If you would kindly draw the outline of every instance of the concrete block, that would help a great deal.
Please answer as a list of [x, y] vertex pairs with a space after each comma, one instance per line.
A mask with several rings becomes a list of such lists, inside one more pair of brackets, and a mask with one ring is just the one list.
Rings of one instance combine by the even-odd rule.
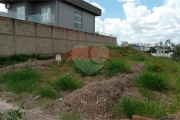
[[94, 43], [98, 43], [99, 41], [99, 35], [97, 34], [93, 34], [93, 41]]
[[85, 32], [79, 31], [78, 32], [78, 41], [86, 41]]
[[99, 41], [97, 42], [102, 43], [103, 41], [103, 36], [101, 35], [97, 36], [99, 37]]
[[103, 45], [102, 43], [92, 43], [92, 46], [96, 46]]
[[41, 38], [37, 38], [36, 41], [36, 49], [37, 49], [36, 53], [38, 54], [51, 55], [52, 55], [52, 39], [47, 39], [43, 38], [45, 39]]
[[86, 41], [92, 42], [93, 40], [93, 34], [91, 33], [86, 33]]
[[13, 36], [3, 35], [0, 34], [0, 55], [11, 55], [15, 54], [14, 51], [14, 45]]
[[13, 34], [13, 20], [9, 18], [1, 17], [0, 15], [0, 33]]
[[76, 46], [78, 45], [78, 42], [76, 41], [72, 41], [68, 40], [67, 43], [67, 52], [71, 50]]
[[42, 24], [37, 24], [37, 36], [40, 37], [51, 38], [51, 26]]
[[57, 27], [53, 27], [53, 38], [64, 39], [66, 39], [66, 29], [64, 28]]
[[30, 37], [15, 37], [15, 50], [16, 54], [34, 54], [36, 53], [35, 49], [36, 51], [36, 38], [32, 37], [34, 38]]
[[31, 36], [35, 36], [35, 23], [30, 22], [26, 21], [15, 20], [15, 34], [18, 35]]
[[85, 43], [87, 47], [92, 47], [92, 45], [93, 47], [92, 42], [87, 42]]
[[73, 30], [67, 29], [67, 40], [77, 40], [78, 36], [78, 32], [75, 30]]
[[108, 45], [108, 41], [109, 37], [105, 36], [103, 36], [103, 45]]
[[53, 53], [66, 53], [66, 40], [58, 40], [54, 39], [53, 42]]
[[117, 38], [113, 38], [113, 45], [116, 46], [117, 44]]
[[108, 45], [112, 46], [113, 44], [113, 38], [111, 37], [106, 36], [108, 41]]

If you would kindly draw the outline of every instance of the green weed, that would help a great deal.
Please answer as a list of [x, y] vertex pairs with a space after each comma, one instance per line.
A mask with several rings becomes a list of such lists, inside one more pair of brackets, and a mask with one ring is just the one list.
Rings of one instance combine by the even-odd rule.
[[59, 78], [59, 79], [55, 81], [51, 81], [51, 84], [58, 90], [74, 90], [80, 88], [84, 85], [82, 81], [80, 81], [76, 78], [73, 78], [67, 75], [65, 75]]
[[97, 74], [98, 72], [99, 69], [100, 71], [101, 66], [98, 65], [94, 63], [89, 60], [77, 59], [78, 60], [74, 60], [74, 64], [75, 62], [74, 66], [74, 70], [77, 74], [78, 73], [82, 75], [85, 75], [92, 76]]
[[37, 84], [40, 80], [38, 73], [35, 70], [28, 68], [27, 69], [19, 71], [14, 71], [10, 73], [5, 74], [1, 76], [0, 81], [1, 82], [6, 84], [8, 88], [9, 89], [13, 91], [18, 93], [25, 92], [31, 92], [35, 89]]
[[120, 73], [126, 72], [130, 70], [130, 68], [124, 61], [117, 59], [113, 60], [108, 61], [105, 65], [106, 73], [106, 74], [112, 76], [117, 74]]
[[136, 77], [136, 84], [138, 87], [142, 87], [143, 88], [152, 90], [159, 91], [165, 90], [170, 88], [170, 84], [167, 78], [164, 74], [154, 73], [146, 71], [140, 74], [140, 75]]
[[60, 93], [53, 89], [49, 87], [40, 87], [42, 88], [38, 89], [37, 93], [43, 98], [55, 98], [55, 99], [60, 97]]
[[132, 115], [137, 115], [149, 117], [154, 118], [159, 118], [164, 116], [168, 113], [166, 113], [166, 107], [167, 109], [166, 105], [155, 102], [148, 100], [138, 100], [131, 97], [123, 97], [119, 103], [112, 106], [114, 107], [111, 110], [112, 114], [116, 116], [125, 117], [130, 117], [131, 119]]

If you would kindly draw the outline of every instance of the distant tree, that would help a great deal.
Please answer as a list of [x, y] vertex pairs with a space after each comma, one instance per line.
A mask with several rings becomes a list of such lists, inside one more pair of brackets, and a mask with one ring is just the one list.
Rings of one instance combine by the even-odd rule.
[[157, 52], [155, 48], [156, 47], [150, 47], [150, 50], [146, 51], [148, 53], [156, 53]]
[[180, 61], [180, 45], [174, 45], [172, 52], [173, 52], [172, 56], [172, 60], [173, 59], [177, 61]]
[[160, 40], [159, 44], [162, 49], [163, 47], [163, 42], [161, 41]]

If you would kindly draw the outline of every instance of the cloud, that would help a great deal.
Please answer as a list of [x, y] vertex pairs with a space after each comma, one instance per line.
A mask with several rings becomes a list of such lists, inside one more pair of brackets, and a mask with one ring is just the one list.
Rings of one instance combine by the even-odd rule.
[[118, 2], [119, 2], [128, 3], [126, 2], [136, 3], [140, 4], [141, 3], [140, 0], [118, 0]]
[[106, 12], [105, 8], [104, 8], [97, 3], [93, 2], [91, 3], [89, 3], [96, 7], [102, 10], [102, 13], [105, 13]]
[[90, 1], [88, 0], [82, 0], [88, 2]]
[[123, 41], [127, 41], [133, 43], [140, 43], [138, 42], [147, 43], [159, 43], [159, 41], [164, 41], [168, 39], [172, 39], [174, 43], [178, 43], [180, 39], [180, 1], [174, 0], [166, 0], [163, 6], [155, 7], [152, 9], [148, 9], [147, 6], [141, 5], [137, 5], [136, 3], [130, 2], [124, 2], [123, 7], [126, 18], [125, 20], [121, 20], [120, 18], [107, 18], [104, 20], [99, 19], [101, 18], [96, 18], [96, 31], [112, 34], [116, 35], [118, 39], [118, 43], [120, 43]]

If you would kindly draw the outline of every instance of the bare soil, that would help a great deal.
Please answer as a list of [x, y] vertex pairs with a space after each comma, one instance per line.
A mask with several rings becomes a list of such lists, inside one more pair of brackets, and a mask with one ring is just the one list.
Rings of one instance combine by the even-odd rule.
[[38, 71], [42, 71], [46, 70], [46, 68], [53, 64], [55, 61], [56, 60], [53, 59], [49, 60], [42, 60], [36, 61], [30, 60], [27, 62], [19, 64], [13, 65], [0, 69], [0, 75], [3, 74], [14, 71], [18, 71], [24, 69], [28, 67], [35, 69]]
[[[25, 117], [28, 120], [57, 120], [61, 117], [60, 116], [71, 111], [75, 111], [79, 115], [82, 120], [107, 120], [111, 119], [111, 117], [107, 107], [107, 104], [112, 101], [119, 101], [122, 97], [126, 95], [130, 95], [136, 98], [140, 98], [143, 99], [143, 96], [139, 93], [138, 88], [134, 86], [133, 82], [136, 75], [137, 75], [142, 71], [144, 70], [144, 64], [137, 64], [132, 67], [131, 71], [127, 73], [123, 73], [113, 77], [107, 79], [101, 80], [95, 80], [88, 82], [87, 83], [83, 88], [76, 90], [72, 92], [68, 91], [63, 93], [62, 96], [62, 100], [56, 101], [55, 104], [50, 107], [45, 106], [41, 105], [32, 105], [39, 100], [32, 100], [30, 96], [25, 98], [27, 102], [25, 103], [28, 105], [34, 107], [26, 108], [25, 111], [26, 114]], [[7, 101], [3, 94], [7, 94], [4, 92], [0, 92], [0, 113], [2, 113], [6, 114], [9, 109], [17, 109], [19, 104], [17, 103], [19, 102], [11, 101]], [[35, 68], [38, 66], [42, 66], [46, 67], [52, 64], [54, 60], [52, 60], [45, 62], [41, 63], [40, 61], [39, 65], [37, 62], [32, 64], [32, 62], [28, 63], [26, 63], [26, 65], [30, 65], [30, 67], [35, 66]], [[9, 69], [12, 70], [17, 70], [16, 67], [17, 68], [21, 69], [25, 67], [17, 67], [20, 66], [25, 66], [23, 65], [16, 65], [10, 68], [12, 68], [12, 69], [8, 68], [4, 69], [6, 71], [2, 73], [10, 72], [9, 71]], [[171, 120], [170, 116], [169, 118], [165, 118], [161, 120]]]
[[141, 71], [145, 68], [143, 64], [137, 64], [132, 68], [131, 72], [127, 73], [120, 74], [116, 76], [106, 80], [97, 81], [95, 80], [92, 82], [87, 84], [82, 88], [75, 91], [65, 96], [63, 96], [63, 100], [58, 102], [59, 103], [52, 107], [47, 110], [47, 108], [45, 111], [50, 114], [59, 113], [57, 114], [61, 115], [69, 111], [76, 111], [81, 117], [81, 119], [93, 120], [98, 119], [107, 119], [111, 116], [108, 110], [107, 105], [109, 101], [118, 101], [122, 96], [127, 95], [131, 95], [138, 98], [140, 97], [142, 98], [141, 94], [138, 91], [138, 90], [133, 84], [134, 77]]

